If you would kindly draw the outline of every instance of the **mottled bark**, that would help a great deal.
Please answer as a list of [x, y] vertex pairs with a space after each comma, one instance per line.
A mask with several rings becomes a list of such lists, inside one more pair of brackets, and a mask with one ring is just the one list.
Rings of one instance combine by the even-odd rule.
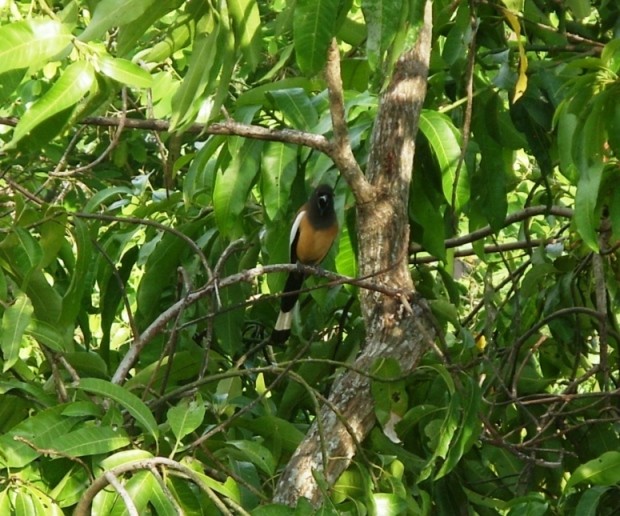
[[[401, 298], [361, 289], [360, 300], [367, 332], [363, 350], [355, 364], [357, 370], [368, 371], [377, 357], [393, 357], [399, 360], [403, 372], [411, 372], [434, 336], [434, 328], [422, 301], [412, 295], [414, 290], [408, 267], [409, 228], [408, 221], [408, 202], [418, 122], [425, 94], [432, 34], [431, 1], [426, 1], [424, 23], [415, 46], [403, 54], [396, 64], [391, 82], [381, 97], [379, 110], [373, 133], [371, 151], [364, 181], [369, 189], [361, 194], [354, 191], [357, 201], [357, 226], [359, 246], [359, 273], [361, 277], [379, 273], [375, 280], [404, 293]], [[318, 416], [321, 426], [315, 422], [289, 462], [277, 485], [275, 498], [278, 502], [295, 505], [300, 497], [306, 497], [314, 504], [321, 503], [321, 493], [312, 474], [313, 470], [321, 471], [331, 486], [348, 466], [356, 452], [357, 444], [365, 438], [375, 424], [375, 418], [369, 378], [351, 370], [343, 375], [333, 385], [328, 406], [324, 406]], [[352, 167], [341, 171], [353, 190], [360, 181], [350, 175], [355, 173]]]

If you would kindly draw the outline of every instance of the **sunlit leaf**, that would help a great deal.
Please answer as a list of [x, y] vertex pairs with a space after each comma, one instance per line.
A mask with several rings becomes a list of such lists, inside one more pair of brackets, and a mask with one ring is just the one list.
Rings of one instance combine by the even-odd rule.
[[620, 451], [610, 451], [604, 453], [598, 457], [583, 464], [576, 468], [569, 479], [566, 488], [567, 490], [581, 483], [586, 482], [600, 486], [612, 486], [617, 485], [620, 480]]
[[98, 71], [120, 83], [128, 86], [132, 86], [140, 88], [147, 88], [151, 86], [153, 81], [152, 76], [145, 70], [130, 61], [120, 58], [116, 58], [106, 55], [102, 55], [97, 57], [97, 65]]
[[51, 19], [41, 19], [33, 18], [31, 19], [17, 22], [0, 27], [0, 73], [15, 69], [36, 68], [41, 66], [68, 47], [71, 40], [71, 34], [63, 24]]
[[138, 18], [154, 4], [156, 0], [101, 0], [95, 4], [92, 19], [84, 31], [80, 34], [79, 39], [86, 42], [100, 37], [108, 30], [114, 26], [125, 25]]
[[[86, 61], [78, 61], [69, 65], [63, 72], [61, 76], [44, 95], [27, 110], [17, 125], [9, 146], [13, 146], [46, 120], [76, 105], [88, 92], [93, 84], [94, 76], [92, 66]], [[49, 138], [55, 135], [51, 134]]]

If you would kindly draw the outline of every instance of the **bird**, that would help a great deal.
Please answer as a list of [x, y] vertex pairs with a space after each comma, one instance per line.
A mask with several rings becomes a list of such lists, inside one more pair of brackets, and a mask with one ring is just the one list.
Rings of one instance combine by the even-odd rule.
[[[290, 232], [290, 262], [307, 265], [318, 265], [326, 256], [338, 234], [338, 223], [334, 208], [334, 193], [332, 187], [326, 184], [321, 184], [315, 188], [309, 199], [298, 211]], [[271, 336], [271, 341], [275, 344], [281, 344], [285, 343], [290, 334], [293, 313], [305, 275], [299, 271], [290, 271], [285, 284], [278, 318]]]

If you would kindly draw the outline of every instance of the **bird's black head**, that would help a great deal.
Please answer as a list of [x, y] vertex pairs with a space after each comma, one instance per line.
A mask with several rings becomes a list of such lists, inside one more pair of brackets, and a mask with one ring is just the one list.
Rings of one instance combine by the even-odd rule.
[[322, 184], [317, 187], [314, 192], [312, 200], [321, 215], [327, 215], [333, 212], [333, 204], [334, 192], [330, 185]]

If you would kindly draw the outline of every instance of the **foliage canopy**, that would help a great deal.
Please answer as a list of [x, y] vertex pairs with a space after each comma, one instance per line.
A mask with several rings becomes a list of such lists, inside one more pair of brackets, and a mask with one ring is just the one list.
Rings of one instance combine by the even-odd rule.
[[[338, 374], [349, 367], [361, 347], [365, 330], [354, 281], [327, 283], [321, 270], [309, 279], [288, 346], [270, 357], [257, 350], [275, 321], [284, 269], [270, 266], [288, 262], [288, 223], [315, 184], [335, 184], [341, 234], [323, 267], [352, 279], [358, 272], [354, 200], [328, 153], [333, 123], [323, 71], [332, 37], [338, 41], [347, 125], [353, 154], [363, 169], [367, 163], [379, 100], [398, 60], [420, 33], [423, 0], [210, 0], [41, 0], [0, 0], [0, 365], [0, 514], [83, 514], [92, 501], [93, 513], [312, 514], [314, 509], [302, 499], [295, 510], [270, 504], [279, 475], [300, 442]], [[421, 116], [409, 202], [410, 268], [417, 290], [428, 302], [442, 337], [411, 375], [403, 375], [397, 360], [378, 360], [370, 371], [377, 426], [360, 446], [355, 461], [333, 487], [314, 474], [325, 492], [324, 513], [397, 514], [611, 514], [620, 501], [618, 269], [620, 230], [620, 6], [614, 0], [448, 2], [433, 1], [433, 34], [427, 96]]]

